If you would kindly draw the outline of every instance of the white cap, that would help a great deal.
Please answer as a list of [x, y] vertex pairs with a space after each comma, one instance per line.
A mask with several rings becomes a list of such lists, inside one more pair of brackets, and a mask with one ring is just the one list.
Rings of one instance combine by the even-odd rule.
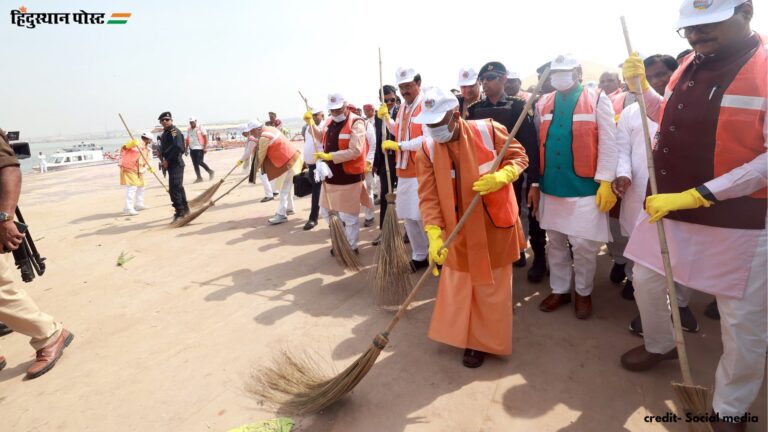
[[246, 124], [247, 130], [251, 130], [261, 128], [263, 127], [263, 123], [258, 120], [252, 120]]
[[251, 129], [248, 128], [248, 123], [245, 123], [239, 126], [240, 133], [241, 132], [247, 132]]
[[510, 79], [520, 79], [519, 75], [517, 72], [513, 71], [508, 71], [507, 74], [507, 78]]
[[681, 28], [698, 25], [725, 21], [733, 16], [736, 7], [746, 2], [746, 0], [684, 0], [679, 10], [679, 17], [675, 28]]
[[396, 74], [396, 86], [404, 83], [412, 82], [417, 74], [413, 68], [404, 68], [402, 67], [397, 69]]
[[478, 75], [476, 71], [472, 68], [463, 68], [459, 70], [458, 86], [471, 86], [476, 84]]
[[336, 109], [342, 108], [345, 102], [346, 102], [344, 98], [341, 94], [337, 93], [333, 93], [328, 95], [327, 102], [327, 109], [331, 110]]
[[572, 54], [563, 54], [558, 56], [550, 62], [550, 71], [565, 71], [572, 70], [580, 65], [578, 61]]
[[197, 120], [196, 116], [190, 116], [189, 118], [189, 122], [197, 122]]
[[430, 87], [424, 91], [421, 106], [421, 113], [413, 119], [414, 123], [427, 125], [436, 123], [442, 120], [447, 112], [458, 107], [459, 103], [458, 99], [450, 92], [444, 92], [440, 89], [436, 87]]
[[145, 138], [151, 141], [153, 141], [155, 140], [154, 135], [151, 131], [149, 132], [145, 132], [141, 134], [141, 138]]

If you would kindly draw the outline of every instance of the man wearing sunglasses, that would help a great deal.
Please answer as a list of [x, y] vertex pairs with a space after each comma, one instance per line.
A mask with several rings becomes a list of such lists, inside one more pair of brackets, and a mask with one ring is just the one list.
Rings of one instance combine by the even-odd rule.
[[717, 431], [744, 431], [746, 424], [733, 417], [743, 416], [750, 409], [764, 382], [768, 333], [766, 275], [767, 247], [766, 222], [768, 122], [766, 118], [768, 95], [768, 38], [751, 31], [753, 4], [747, 0], [685, 0], [681, 6], [677, 28], [693, 49], [673, 74], [662, 97], [650, 87], [642, 60], [636, 54], [625, 60], [623, 72], [631, 91], [642, 91], [648, 110], [648, 116], [659, 124], [653, 155], [658, 194], [646, 197], [645, 211], [631, 235], [625, 254], [635, 262], [634, 276], [635, 294], [642, 321], [645, 343], [625, 353], [621, 358], [622, 366], [631, 371], [648, 370], [664, 360], [677, 358], [668, 302], [665, 276], [655, 223], [663, 218], [675, 283], [715, 295], [719, 307], [723, 353], [716, 372], [713, 410], [721, 419], [711, 425]]
[[396, 121], [391, 120], [387, 105], [381, 105], [378, 114], [384, 121], [390, 131], [395, 134], [396, 140], [385, 140], [382, 144], [382, 150], [387, 151], [392, 150], [396, 151], [396, 160], [398, 183], [396, 202], [396, 210], [399, 218], [403, 219], [407, 234], [412, 250], [412, 259], [411, 264], [414, 272], [428, 266], [427, 257], [429, 242], [425, 233], [419, 209], [418, 180], [416, 170], [416, 155], [423, 142], [422, 125], [412, 121], [420, 113], [422, 96], [421, 89], [421, 77], [413, 68], [399, 68], [396, 72], [396, 83], [406, 103], [399, 110]]
[[[505, 66], [499, 62], [489, 62], [480, 69], [479, 76], [479, 81], [482, 85], [485, 96], [477, 103], [468, 108], [467, 119], [474, 120], [490, 118], [500, 123], [506, 127], [508, 132], [513, 128], [518, 118], [523, 112], [526, 101], [519, 97], [513, 97], [506, 94], [505, 87], [508, 77], [508, 73]], [[529, 189], [527, 202], [533, 206], [529, 212], [529, 228], [534, 254], [534, 261], [533, 266], [543, 273], [546, 266], [545, 249], [545, 232], [539, 228], [534, 216], [537, 212], [539, 188], [539, 144], [533, 116], [525, 114], [525, 118], [515, 137], [524, 147], [529, 159], [529, 164], [526, 173], [529, 185]], [[523, 191], [523, 180], [513, 184], [518, 207], [520, 208]], [[525, 246], [518, 260], [515, 264], [516, 268], [526, 266]]]
[[158, 119], [163, 127], [164, 131], [161, 136], [161, 147], [160, 152], [162, 169], [168, 172], [169, 180], [169, 192], [173, 207], [175, 211], [172, 223], [176, 222], [190, 212], [189, 209], [183, 184], [183, 177], [185, 165], [182, 158], [185, 150], [185, 145], [183, 133], [173, 124], [171, 113], [166, 111], [161, 114]]
[[[387, 209], [387, 205], [386, 196], [389, 191], [389, 185], [386, 177], [388, 174], [393, 188], [397, 188], [396, 161], [395, 153], [391, 151], [384, 152], [381, 147], [383, 140], [394, 140], [395, 136], [387, 130], [386, 135], [382, 140], [382, 132], [383, 122], [380, 116], [375, 116], [376, 150], [374, 154], [373, 168], [373, 172], [379, 176], [380, 192], [380, 217], [379, 225], [381, 230]], [[390, 85], [384, 85], [383, 90], [383, 98], [380, 98], [386, 106], [387, 112], [390, 118], [396, 118], [398, 112], [397, 95], [395, 87]], [[381, 240], [381, 232], [371, 244], [378, 245]], [[383, 160], [386, 157], [388, 161]], [[387, 167], [388, 162], [389, 170]]]

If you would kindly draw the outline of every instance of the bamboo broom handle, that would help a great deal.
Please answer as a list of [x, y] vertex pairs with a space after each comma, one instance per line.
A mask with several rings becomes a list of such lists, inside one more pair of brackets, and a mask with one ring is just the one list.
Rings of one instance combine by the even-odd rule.
[[[511, 131], [502, 149], [495, 159], [492, 167], [489, 172], [495, 172], [501, 163], [510, 145], [526, 117], [532, 106], [535, 98], [539, 93], [543, 84], [549, 76], [549, 67], [543, 72], [535, 89], [526, 102], [525, 106]], [[436, 266], [435, 262], [431, 262], [429, 267], [425, 271], [386, 328], [384, 334], [386, 338], [405, 313], [409, 305], [423, 286], [427, 278], [431, 276], [432, 271]], [[478, 204], [481, 198], [480, 194], [476, 193], [471, 202], [444, 244], [442, 250], [447, 249], [453, 242], [467, 221], [469, 216]]]
[[[686, 351], [685, 343], [682, 332], [676, 289], [665, 231], [662, 219], [656, 223], [663, 264], [666, 278], [675, 334], [675, 339], [683, 381], [687, 385], [693, 385], [692, 377]], [[647, 165], [648, 169], [651, 191], [653, 195], [658, 193], [653, 157], [651, 140], [645, 103], [641, 87], [641, 77], [636, 77], [633, 82], [637, 91], [636, 96], [642, 120], [642, 124], [645, 141]], [[621, 16], [621, 22], [628, 55], [633, 53], [625, 17]]]
[[[120, 112], [118, 113], [119, 117], [125, 128], [131, 140], [135, 140], [123, 117]], [[168, 188], [153, 169], [152, 173], [158, 181], [163, 187], [167, 193], [170, 193]], [[144, 156], [140, 149], [139, 153], [141, 157], [147, 165], [148, 167], [152, 168], [149, 162]]]
[[[386, 151], [382, 151], [384, 158], [388, 188], [388, 193], [393, 193], [391, 179], [390, 169], [388, 161], [388, 157], [389, 155]], [[381, 48], [378, 49], [379, 63], [380, 91], [381, 91], [381, 102], [384, 103], [384, 95], [383, 74], [382, 69]], [[382, 117], [381, 122], [382, 127], [381, 136], [381, 140], [383, 144], [386, 138], [387, 129], [385, 120]]]

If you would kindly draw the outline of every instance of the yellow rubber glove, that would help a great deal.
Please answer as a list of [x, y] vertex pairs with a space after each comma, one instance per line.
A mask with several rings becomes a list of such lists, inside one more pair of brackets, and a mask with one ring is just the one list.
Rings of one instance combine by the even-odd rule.
[[313, 117], [313, 114], [311, 110], [307, 110], [303, 116], [303, 118], [304, 122], [308, 125], [315, 125]]
[[[444, 243], [442, 237], [442, 229], [434, 225], [426, 225], [425, 229], [429, 242], [429, 259], [431, 263], [433, 262], [438, 265], [442, 265], [447, 258], [448, 250], [443, 248]], [[435, 266], [432, 272], [434, 276], [439, 276], [439, 270]]]
[[694, 188], [678, 193], [673, 193], [652, 195], [646, 198], [646, 207], [645, 211], [650, 215], [649, 223], [655, 223], [672, 211], [698, 208], [711, 206], [713, 203], [707, 200]]
[[382, 144], [382, 151], [392, 150], [396, 151], [399, 150], [399, 145], [396, 141], [388, 140], [384, 140]]
[[380, 107], [378, 108], [377, 113], [377, 117], [381, 119], [388, 120], [390, 119], [389, 110], [386, 104], [382, 103]]
[[518, 179], [519, 174], [515, 166], [511, 165], [507, 165], [501, 169], [501, 170], [481, 176], [473, 185], [473, 191], [478, 192], [482, 195], [497, 191], [506, 185], [512, 183]]
[[596, 203], [599, 209], [599, 211], [604, 213], [610, 211], [617, 202], [617, 198], [613, 191], [611, 186], [611, 182], [607, 181], [600, 181], [600, 185], [596, 195]]
[[319, 159], [327, 161], [332, 161], [332, 153], [318, 152], [314, 154], [315, 159]]
[[244, 162], [242, 161], [244, 160], [238, 160], [236, 164], [236, 167], [238, 167], [242, 166]]
[[650, 87], [646, 77], [644, 64], [637, 52], [635, 52], [624, 61], [622, 68], [623, 77], [627, 84], [630, 92], [637, 92], [636, 85], [636, 78], [640, 78], [640, 83], [642, 91], [645, 92]]
[[127, 149], [131, 149], [135, 148], [139, 144], [137, 140], [133, 139], [129, 141], [123, 146]]

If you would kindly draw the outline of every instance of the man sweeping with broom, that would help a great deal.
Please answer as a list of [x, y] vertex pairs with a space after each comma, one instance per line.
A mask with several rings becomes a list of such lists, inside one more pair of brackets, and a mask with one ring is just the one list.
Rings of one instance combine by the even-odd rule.
[[[714, 0], [706, 2], [684, 0], [677, 27], [693, 49], [672, 76], [663, 97], [651, 89], [646, 79], [643, 61], [635, 54], [624, 62], [623, 73], [631, 91], [642, 90], [649, 117], [659, 123], [652, 159], [659, 193], [646, 198], [646, 212], [633, 230], [625, 255], [636, 263], [634, 271], [635, 296], [642, 319], [645, 343], [625, 353], [621, 358], [622, 366], [633, 371], [649, 370], [664, 360], [678, 358], [667, 298], [666, 280], [655, 223], [663, 219], [675, 283], [716, 295], [720, 314], [723, 353], [716, 371], [712, 426], [715, 431], [743, 431], [747, 427], [743, 419], [759, 392], [765, 376], [767, 337], [766, 219], [768, 122], [765, 117], [768, 97], [768, 39], [750, 30], [753, 2], [742, 0]], [[632, 88], [638, 78], [642, 89]]]
[[341, 94], [335, 93], [328, 96], [327, 107], [331, 115], [330, 120], [320, 129], [314, 123], [311, 110], [303, 116], [316, 143], [322, 143], [315, 155], [315, 159], [324, 161], [330, 169], [332, 175], [324, 180], [320, 201], [321, 211], [326, 218], [329, 211], [337, 211], [343, 223], [347, 241], [352, 250], [357, 253], [359, 234], [359, 216], [361, 205], [371, 209], [373, 205], [365, 188], [365, 158], [368, 148], [365, 121], [350, 111], [345, 100]]
[[[463, 364], [470, 369], [482, 366], [486, 354], [507, 355], [511, 353], [512, 303], [512, 266], [526, 242], [518, 216], [518, 208], [512, 184], [527, 167], [528, 158], [520, 142], [512, 141], [496, 173], [489, 172], [497, 153], [501, 152], [509, 134], [504, 126], [490, 120], [465, 121], [461, 118], [458, 99], [450, 93], [433, 87], [425, 92], [421, 105], [421, 112], [413, 121], [429, 128], [429, 135], [417, 157], [419, 204], [429, 242], [429, 259], [439, 264], [444, 264], [429, 332], [431, 339], [464, 349]], [[450, 249], [441, 251], [444, 236], [453, 230], [478, 191], [482, 196], [482, 209], [475, 209]]]

